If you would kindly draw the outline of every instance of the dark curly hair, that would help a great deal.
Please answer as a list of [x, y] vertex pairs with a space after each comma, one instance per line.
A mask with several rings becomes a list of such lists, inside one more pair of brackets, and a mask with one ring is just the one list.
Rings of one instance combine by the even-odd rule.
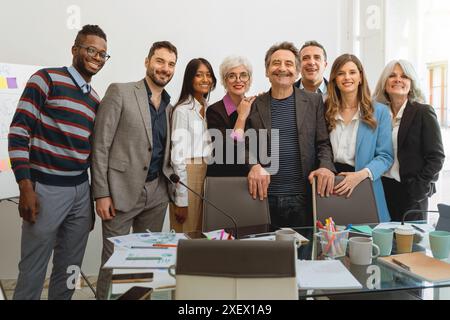
[[79, 45], [86, 36], [90, 35], [94, 35], [99, 37], [107, 41], [107, 39], [106, 35], [102, 29], [97, 25], [84, 25], [81, 30], [77, 33], [77, 35], [75, 39], [75, 45]]

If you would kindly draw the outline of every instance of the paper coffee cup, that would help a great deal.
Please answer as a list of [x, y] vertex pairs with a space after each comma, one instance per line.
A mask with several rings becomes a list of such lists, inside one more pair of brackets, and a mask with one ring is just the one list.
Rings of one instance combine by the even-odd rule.
[[395, 230], [396, 241], [397, 249], [397, 253], [408, 253], [412, 252], [413, 240], [414, 239], [415, 231], [412, 226], [408, 225], [399, 225]]

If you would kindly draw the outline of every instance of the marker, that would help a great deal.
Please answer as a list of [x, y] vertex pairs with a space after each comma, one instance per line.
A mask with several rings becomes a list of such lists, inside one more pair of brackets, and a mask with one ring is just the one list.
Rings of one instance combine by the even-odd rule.
[[411, 224], [412, 227], [420, 232], [425, 233], [425, 229], [424, 231], [422, 228], [420, 228], [413, 224]]
[[344, 230], [348, 230], [352, 228], [352, 224], [348, 224]]

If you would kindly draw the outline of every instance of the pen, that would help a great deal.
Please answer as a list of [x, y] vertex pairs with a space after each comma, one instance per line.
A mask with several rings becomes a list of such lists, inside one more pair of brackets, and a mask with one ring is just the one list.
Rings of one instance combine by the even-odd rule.
[[420, 232], [421, 232], [425, 233], [425, 229], [424, 231], [422, 228], [420, 228], [413, 224], [411, 224], [412, 227]]
[[131, 246], [131, 249], [168, 249], [167, 247], [163, 247], [151, 246], [152, 247], [146, 246]]
[[352, 224], [348, 224], [344, 230], [348, 230], [352, 228]]
[[248, 238], [255, 238], [269, 236], [274, 235], [274, 233], [272, 232], [268, 232], [270, 233], [267, 233], [253, 234], [245, 236]]
[[175, 244], [153, 244], [153, 247], [162, 248], [171, 248], [171, 247], [175, 248], [178, 246]]
[[396, 264], [402, 268], [406, 270], [410, 271], [410, 267], [406, 265], [398, 260], [394, 258], [392, 258], [392, 262]]
[[126, 260], [136, 261], [141, 260], [161, 260], [161, 257], [127, 257]]

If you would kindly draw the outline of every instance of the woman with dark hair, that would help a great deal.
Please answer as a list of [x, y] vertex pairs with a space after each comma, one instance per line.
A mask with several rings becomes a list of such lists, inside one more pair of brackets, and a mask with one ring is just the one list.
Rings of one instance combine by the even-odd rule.
[[[172, 119], [172, 137], [171, 162], [175, 173], [179, 176], [181, 181], [197, 192], [201, 194], [203, 189], [203, 184], [206, 173], [206, 160], [210, 155], [211, 151], [210, 140], [207, 130], [205, 114], [209, 95], [216, 85], [216, 78], [209, 62], [202, 58], [191, 59], [186, 67], [180, 97], [174, 108]], [[186, 188], [179, 184], [176, 189], [175, 202], [170, 209], [170, 218], [171, 228], [178, 232], [201, 231], [202, 211], [202, 202], [200, 198], [189, 192]]]
[[391, 137], [391, 124], [389, 112], [387, 106], [371, 101], [369, 88], [362, 64], [356, 56], [349, 54], [344, 54], [337, 58], [332, 66], [328, 88], [328, 98], [326, 102], [326, 111], [325, 116], [330, 134], [336, 170], [345, 177], [335, 188], [334, 192], [340, 195], [351, 196], [353, 189], [362, 181], [367, 178], [372, 179], [380, 222], [390, 221], [390, 217], [385, 200], [381, 178], [382, 174], [390, 168], [393, 162], [393, 154]]
[[[432, 106], [424, 104], [424, 97], [419, 85], [418, 77], [411, 63], [405, 60], [394, 60], [387, 64], [380, 77], [374, 95], [374, 99], [389, 106], [392, 114], [392, 138], [394, 149], [394, 163], [391, 169], [383, 176], [382, 180], [388, 207], [393, 221], [401, 221], [403, 214], [407, 211], [413, 209], [428, 210], [428, 197], [435, 193], [435, 183], [438, 178], [438, 173], [442, 168], [445, 158], [440, 130], [436, 115]], [[424, 215], [420, 213], [410, 213], [405, 220], [420, 220]]]

